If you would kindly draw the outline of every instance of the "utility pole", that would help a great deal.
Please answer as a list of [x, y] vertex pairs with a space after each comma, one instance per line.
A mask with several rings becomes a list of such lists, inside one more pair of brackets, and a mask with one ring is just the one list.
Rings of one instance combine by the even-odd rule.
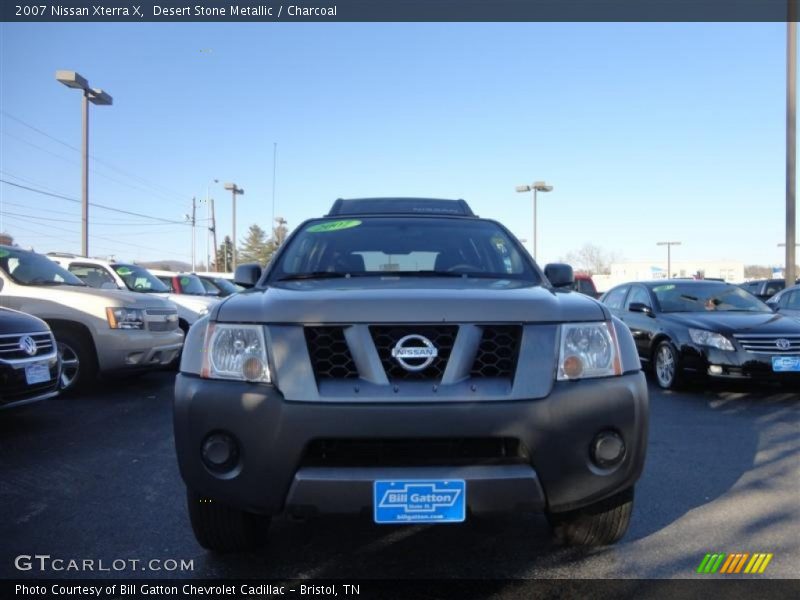
[[786, 227], [785, 278], [788, 287], [796, 280], [796, 188], [795, 184], [796, 172], [796, 55], [797, 51], [796, 36], [797, 20], [796, 4], [794, 0], [790, 0], [788, 4], [787, 27], [787, 77], [786, 100]]
[[275, 223], [275, 197], [276, 175], [277, 147], [277, 142], [274, 142], [273, 155], [273, 169], [272, 192], [272, 215], [271, 213], [272, 220], [271, 222]]
[[216, 226], [214, 208], [214, 200], [212, 197], [210, 200], [210, 224], [209, 229], [212, 236], [214, 257], [214, 271], [218, 271], [219, 269], [217, 253], [218, 252], [217, 243], [216, 230]]
[[196, 272], [196, 226], [196, 197], [193, 196], [192, 201], [191, 228], [192, 226], [192, 272]]
[[672, 279], [671, 264], [671, 246], [676, 245], [681, 245], [681, 241], [670, 241], [666, 242], [657, 242], [657, 246], [667, 246], [667, 279]]

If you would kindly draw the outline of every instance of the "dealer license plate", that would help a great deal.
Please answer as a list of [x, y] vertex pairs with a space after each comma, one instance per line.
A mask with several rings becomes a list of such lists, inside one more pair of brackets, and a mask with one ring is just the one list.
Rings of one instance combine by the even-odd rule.
[[374, 482], [374, 522], [381, 524], [448, 523], [465, 521], [466, 505], [466, 482], [462, 480], [400, 480], [396, 481], [383, 480]]
[[800, 372], [800, 356], [772, 356], [772, 367], [774, 372]]
[[25, 369], [26, 380], [28, 385], [32, 385], [49, 381], [51, 379], [49, 367], [47, 363], [35, 363], [26, 366]]

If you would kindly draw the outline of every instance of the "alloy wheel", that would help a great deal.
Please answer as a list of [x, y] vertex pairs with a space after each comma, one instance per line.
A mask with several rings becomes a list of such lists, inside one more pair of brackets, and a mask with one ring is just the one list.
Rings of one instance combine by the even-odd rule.
[[60, 390], [66, 390], [73, 386], [77, 380], [80, 369], [80, 363], [78, 355], [74, 349], [68, 345], [58, 341], [57, 346], [59, 355], [61, 359], [61, 365]]
[[662, 387], [667, 388], [671, 386], [674, 380], [676, 371], [675, 356], [669, 345], [664, 344], [657, 351], [655, 370], [657, 379]]

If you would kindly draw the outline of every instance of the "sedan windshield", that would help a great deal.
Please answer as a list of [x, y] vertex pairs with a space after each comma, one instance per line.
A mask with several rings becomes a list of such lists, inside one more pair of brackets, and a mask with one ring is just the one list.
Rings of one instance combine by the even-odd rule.
[[426, 276], [522, 279], [537, 284], [541, 282], [529, 259], [524, 256], [518, 243], [510, 237], [504, 229], [492, 221], [465, 219], [372, 217], [346, 220], [314, 220], [293, 236], [272, 272], [271, 280], [313, 279], [318, 278], [380, 276]]
[[0, 250], [0, 268], [10, 276], [15, 282], [25, 285], [64, 285], [86, 286], [79, 278], [46, 257], [36, 253], [3, 246]]
[[652, 287], [663, 313], [716, 311], [735, 312], [771, 312], [767, 305], [749, 293], [737, 286], [713, 283], [702, 284], [672, 283], [666, 283]]
[[162, 293], [169, 292], [169, 288], [145, 268], [135, 265], [116, 264], [112, 266], [123, 281], [129, 290], [139, 292]]

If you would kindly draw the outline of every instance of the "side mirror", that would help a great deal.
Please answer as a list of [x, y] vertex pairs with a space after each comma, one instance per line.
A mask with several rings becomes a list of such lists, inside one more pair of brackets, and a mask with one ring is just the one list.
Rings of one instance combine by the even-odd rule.
[[234, 276], [234, 282], [239, 285], [245, 288], [252, 288], [259, 280], [262, 274], [262, 269], [260, 265], [256, 263], [250, 263], [237, 266]]
[[631, 312], [637, 312], [649, 315], [652, 315], [652, 308], [646, 304], [639, 302], [632, 302], [627, 309]]
[[574, 283], [574, 275], [572, 267], [570, 265], [562, 263], [550, 263], [545, 266], [544, 272], [546, 277], [550, 282], [553, 287], [558, 288], [571, 287]]

